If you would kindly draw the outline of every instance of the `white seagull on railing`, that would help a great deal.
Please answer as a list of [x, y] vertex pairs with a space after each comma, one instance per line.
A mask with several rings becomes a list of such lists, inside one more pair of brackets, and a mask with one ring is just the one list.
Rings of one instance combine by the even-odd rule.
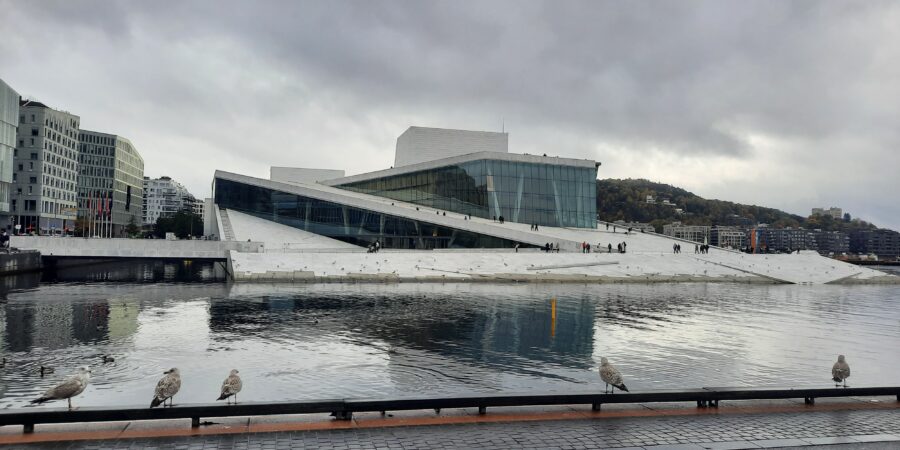
[[54, 400], [67, 399], [69, 409], [72, 409], [71, 398], [80, 394], [85, 390], [90, 381], [91, 369], [87, 366], [83, 366], [78, 368], [75, 374], [70, 378], [54, 387], [49, 389], [39, 398], [31, 401], [32, 404], [38, 404]]

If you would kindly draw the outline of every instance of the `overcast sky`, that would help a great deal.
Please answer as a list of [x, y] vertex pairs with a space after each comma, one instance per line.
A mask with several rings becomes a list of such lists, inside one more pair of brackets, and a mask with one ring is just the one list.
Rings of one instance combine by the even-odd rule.
[[269, 165], [346, 169], [350, 175], [391, 166], [396, 137], [411, 125], [498, 131], [506, 124], [512, 153], [536, 153], [601, 160], [600, 178], [646, 178], [679, 186], [704, 197], [775, 207], [806, 216], [815, 206], [835, 206], [878, 225], [900, 229], [900, 2], [678, 1], [549, 1], [318, 1], [54, 1], [0, 0], [0, 77], [21, 94], [81, 116], [83, 128], [129, 137], [144, 157], [147, 176], [170, 175], [198, 196], [208, 196], [215, 168], [267, 178]]

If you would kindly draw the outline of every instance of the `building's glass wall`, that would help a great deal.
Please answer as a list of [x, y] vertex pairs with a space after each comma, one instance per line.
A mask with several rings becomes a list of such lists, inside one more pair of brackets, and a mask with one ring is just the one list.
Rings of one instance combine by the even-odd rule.
[[337, 187], [449, 211], [485, 218], [498, 218], [502, 216], [508, 221], [548, 226], [594, 228], [596, 223], [596, 169], [572, 166], [491, 160], [479, 160], [465, 163], [382, 178], [345, 184]]
[[367, 246], [379, 239], [385, 248], [414, 249], [457, 248], [513, 248], [516, 242], [508, 240], [357, 208], [223, 179], [216, 178], [214, 184], [214, 199], [219, 208], [231, 209], [265, 219], [360, 246]]

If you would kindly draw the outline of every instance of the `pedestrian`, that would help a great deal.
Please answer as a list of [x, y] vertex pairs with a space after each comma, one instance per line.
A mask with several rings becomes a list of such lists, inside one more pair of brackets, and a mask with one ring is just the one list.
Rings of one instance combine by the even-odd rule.
[[558, 253], [559, 253], [560, 249], [560, 245], [558, 241], [555, 245], [555, 252]]
[[622, 243], [623, 247], [623, 253], [627, 252], [627, 242], [624, 242]]
[[673, 254], [677, 253], [677, 244], [673, 243]]
[[515, 252], [518, 253], [519, 245], [521, 244], [517, 243], [516, 243], [514, 247], [515, 248]]
[[695, 254], [698, 254], [702, 252], [700, 252], [700, 248], [699, 244], [695, 244]]
[[612, 254], [611, 253], [611, 249], [612, 247], [610, 242], [608, 245], [608, 253]]
[[609, 228], [609, 223], [606, 223], [606, 229], [608, 232]]
[[539, 230], [538, 225], [539, 224], [535, 224], [534, 227], [535, 231], [538, 231]]

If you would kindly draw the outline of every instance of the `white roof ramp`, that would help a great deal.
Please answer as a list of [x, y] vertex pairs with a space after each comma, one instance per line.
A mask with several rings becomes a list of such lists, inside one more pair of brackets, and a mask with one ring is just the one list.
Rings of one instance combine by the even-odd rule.
[[466, 219], [463, 214], [431, 208], [371, 195], [318, 184], [285, 183], [216, 170], [215, 178], [223, 179], [331, 202], [405, 218], [509, 240], [542, 247], [546, 243], [559, 244], [561, 251], [577, 252], [581, 241], [562, 239], [558, 236], [552, 237], [542, 233], [525, 230], [528, 225], [510, 223], [502, 224], [479, 218]]

